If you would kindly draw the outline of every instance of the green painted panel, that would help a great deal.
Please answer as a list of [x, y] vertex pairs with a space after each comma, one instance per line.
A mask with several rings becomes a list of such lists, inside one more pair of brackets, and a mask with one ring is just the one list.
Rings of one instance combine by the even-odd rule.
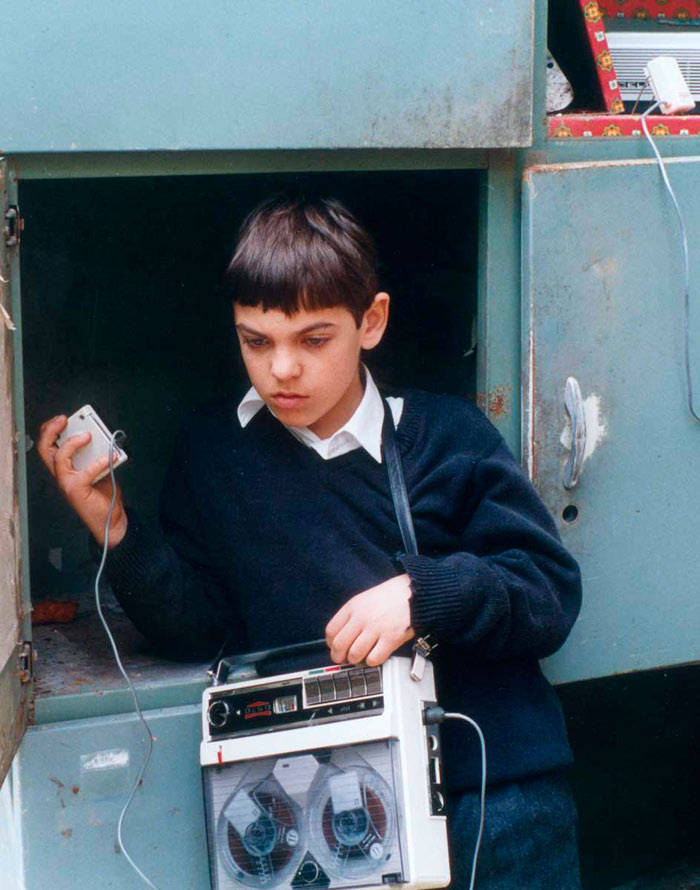
[[77, 0], [42, 0], [11, 5], [4, 9], [0, 149], [6, 152], [59, 151], [411, 147], [420, 148], [497, 147], [529, 144], [531, 131], [533, 28], [533, 0], [496, 0], [477, 6], [465, 0], [385, 0], [379, 4], [371, 0], [296, 0], [212, 0], [203, 7], [159, 0], [98, 4]]
[[[143, 729], [135, 714], [88, 720], [78, 720], [29, 729], [15, 760], [13, 779], [15, 804], [21, 814], [21, 845], [26, 890], [73, 890], [77, 888], [139, 890], [145, 886], [118, 848], [116, 830], [118, 817], [144, 758], [146, 743]], [[159, 887], [186, 890], [210, 890], [199, 760], [200, 706], [192, 706], [145, 712], [155, 738], [152, 759], [123, 823], [126, 849], [145, 874]]]
[[[696, 545], [700, 488], [700, 426], [689, 417], [686, 400], [683, 337], [683, 256], [678, 222], [655, 161], [624, 161], [533, 167], [525, 169], [523, 201], [523, 442], [526, 467], [559, 524], [562, 536], [581, 564], [584, 583], [583, 612], [564, 648], [546, 664], [550, 676], [561, 682], [700, 660], [700, 599], [697, 594], [700, 554]], [[667, 167], [687, 223], [690, 247], [692, 368], [697, 390], [700, 379], [700, 309], [697, 299], [700, 270], [700, 157], [671, 159]], [[563, 487], [562, 465], [569, 454], [570, 431], [564, 404], [565, 385], [569, 376], [577, 378], [583, 395], [587, 432], [586, 458], [578, 485], [570, 492]]]

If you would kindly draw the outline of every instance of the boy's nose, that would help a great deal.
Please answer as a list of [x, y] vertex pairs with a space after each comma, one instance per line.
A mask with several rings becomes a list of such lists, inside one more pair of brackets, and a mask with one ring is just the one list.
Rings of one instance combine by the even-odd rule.
[[294, 355], [289, 352], [279, 352], [272, 357], [271, 372], [276, 379], [281, 381], [295, 378], [299, 376], [301, 372], [301, 365]]

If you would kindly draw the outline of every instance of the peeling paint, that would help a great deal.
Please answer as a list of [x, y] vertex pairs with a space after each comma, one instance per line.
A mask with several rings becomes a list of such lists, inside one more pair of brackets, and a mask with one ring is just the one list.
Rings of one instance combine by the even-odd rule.
[[130, 761], [129, 751], [126, 749], [110, 749], [81, 756], [81, 771], [92, 771], [117, 768], [124, 768], [128, 766]]
[[[599, 395], [591, 394], [583, 400], [583, 407], [586, 423], [586, 443], [583, 458], [584, 462], [593, 454], [598, 446], [606, 438], [607, 428], [602, 416]], [[571, 450], [572, 443], [571, 432], [571, 423], [567, 416], [565, 426], [560, 438], [561, 443], [567, 451]]]

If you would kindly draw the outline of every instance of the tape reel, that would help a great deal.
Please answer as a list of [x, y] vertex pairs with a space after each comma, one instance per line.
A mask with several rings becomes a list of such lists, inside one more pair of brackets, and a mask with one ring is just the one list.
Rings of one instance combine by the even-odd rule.
[[308, 847], [328, 875], [343, 880], [362, 878], [383, 871], [392, 851], [397, 821], [392, 791], [386, 781], [371, 767], [364, 765], [354, 765], [345, 769], [330, 764], [319, 772], [309, 791], [308, 820]]
[[274, 776], [270, 774], [263, 779], [246, 783], [238, 787], [225, 803], [219, 816], [217, 828], [218, 849], [225, 867], [230, 876], [242, 885], [253, 888], [274, 888], [294, 874], [304, 854], [305, 833], [303, 815], [299, 807], [286, 793]]

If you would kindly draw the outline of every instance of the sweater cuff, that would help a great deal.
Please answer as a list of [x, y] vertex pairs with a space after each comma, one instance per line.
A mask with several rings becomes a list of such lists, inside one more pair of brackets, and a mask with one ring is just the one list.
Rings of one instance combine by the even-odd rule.
[[463, 609], [463, 595], [454, 567], [446, 562], [419, 555], [403, 554], [396, 557], [409, 576], [412, 594], [409, 603], [413, 628], [418, 636], [430, 634], [438, 639], [448, 637], [457, 630]]
[[[149, 551], [144, 545], [148, 532], [141, 522], [140, 518], [136, 512], [129, 508], [125, 508], [128, 520], [127, 530], [123, 539], [108, 552], [105, 564], [105, 571], [110, 580], [121, 577], [125, 574], [131, 579], [135, 577], [142, 577], [146, 572], [149, 560], [143, 556]], [[90, 538], [90, 550], [94, 559], [99, 563], [102, 557], [102, 548], [91, 535]]]

